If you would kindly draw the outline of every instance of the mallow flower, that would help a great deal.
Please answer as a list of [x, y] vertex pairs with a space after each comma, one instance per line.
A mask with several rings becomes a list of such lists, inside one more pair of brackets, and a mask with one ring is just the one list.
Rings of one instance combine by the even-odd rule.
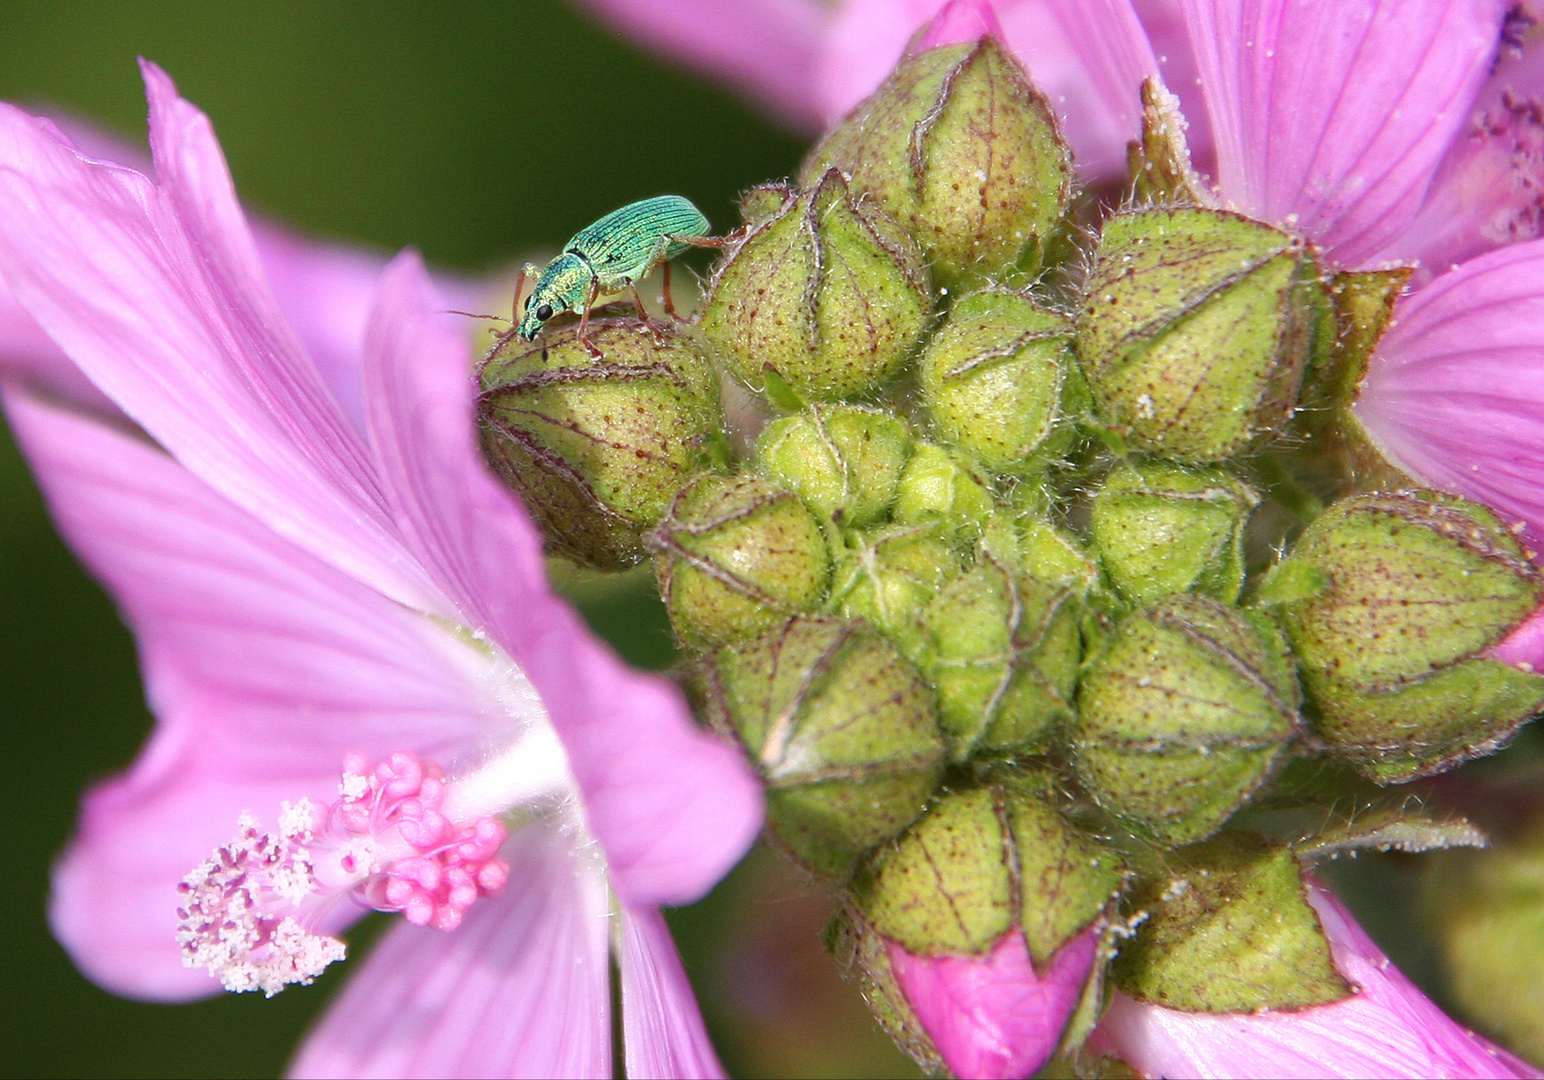
[[[1328, 273], [1414, 268], [1359, 386], [1354, 415], [1388, 462], [1423, 484], [1487, 504], [1535, 548], [1544, 534], [1544, 389], [1535, 362], [1544, 332], [1544, 240], [1539, 239], [1541, 175], [1540, 53], [1529, 7], [1496, 0], [1175, 0], [1104, 0], [1094, 5], [1045, 0], [851, 0], [833, 5], [789, 2], [750, 4], [727, 33], [666, 3], [588, 0], [588, 6], [670, 55], [733, 80], [806, 128], [828, 127], [878, 85], [910, 41], [922, 48], [990, 34], [1013, 50], [1057, 109], [1082, 181], [1098, 186], [1121, 176], [1125, 143], [1140, 136], [1141, 85], [1156, 78], [1175, 94], [1200, 179], [1194, 193], [1201, 201], [1283, 227], [1312, 242]], [[1472, 1035], [1442, 1014], [1396, 973], [1330, 894], [1312, 882], [1307, 888], [1343, 978], [1358, 990], [1345, 1002], [1270, 1016], [1209, 1016], [1160, 1009], [1117, 996], [1093, 1042], [1152, 1075], [1536, 1075], [1531, 1067]], [[951, 957], [923, 981], [909, 963], [902, 984], [927, 997], [912, 1008], [954, 1071], [1016, 1076], [1044, 1057], [1041, 1048], [1014, 1056], [1043, 1024], [1025, 1016], [1066, 998], [1043, 988], [1047, 973], [992, 953], [962, 976]], [[1528, 670], [1544, 662], [1544, 638], [1535, 619], [1491, 655]]]
[[612, 1066], [611, 964], [618, 966], [626, 1069], [638, 1076], [712, 1075], [720, 1071], [658, 907], [700, 897], [745, 850], [761, 821], [761, 794], [737, 750], [697, 728], [673, 685], [623, 666], [546, 583], [539, 539], [523, 509], [488, 473], [474, 441], [470, 339], [413, 253], [384, 266], [248, 225], [208, 120], [146, 63], [154, 176], [84, 154], [49, 121], [0, 106], [0, 276], [6, 287], [5, 407], [63, 535], [112, 593], [137, 637], [157, 729], [134, 767], [88, 793], [77, 833], [57, 865], [49, 917], [58, 937], [87, 976], [113, 992], [161, 1002], [310, 981], [344, 952], [335, 935], [369, 908], [403, 913], [302, 1047], [293, 1068], [306, 1075], [608, 1075]]

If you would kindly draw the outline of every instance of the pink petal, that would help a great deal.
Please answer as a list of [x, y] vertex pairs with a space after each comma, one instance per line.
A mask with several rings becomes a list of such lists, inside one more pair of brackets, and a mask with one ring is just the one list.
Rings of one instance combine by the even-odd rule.
[[[266, 278], [288, 323], [295, 331], [328, 388], [356, 430], [363, 432], [366, 427], [362, 359], [366, 321], [374, 301], [375, 289], [387, 259], [375, 253], [346, 245], [315, 241], [261, 220], [253, 222], [253, 233]], [[460, 310], [477, 310], [484, 302], [484, 290], [477, 282], [438, 273], [434, 282], [449, 307]]]
[[56, 397], [71, 401], [105, 415], [121, 414], [117, 408], [76, 366], [0, 282], [0, 374], [24, 380]]
[[1092, 926], [1067, 942], [1054, 956], [1043, 975], [1036, 970], [1021, 932], [1011, 930], [985, 956], [914, 956], [893, 942], [887, 947], [896, 980], [922, 1026], [953, 1073], [959, 1077], [998, 1080], [1030, 1076], [1050, 1058], [1089, 977], [1096, 956], [1099, 930]]
[[417, 258], [408, 254], [388, 267], [367, 337], [366, 376], [369, 419], [391, 505], [402, 535], [442, 589], [461, 609], [466, 624], [483, 629], [504, 648], [534, 684], [569, 754], [572, 770], [583, 793], [589, 826], [604, 847], [615, 887], [626, 902], [639, 907], [692, 901], [705, 892], [745, 852], [760, 825], [761, 788], [738, 750], [695, 726], [679, 691], [668, 680], [632, 671], [592, 635], [569, 606], [553, 595], [546, 581], [536, 531], [516, 500], [492, 478], [476, 446], [471, 365], [465, 337], [437, 300]]
[[813, 79], [822, 128], [834, 125], [880, 85], [902, 57], [910, 40], [949, 0], [847, 0], [832, 18], [823, 35]]
[[[262, 267], [285, 317], [355, 428], [363, 429], [362, 349], [364, 324], [385, 257], [353, 247], [303, 238], [273, 223], [255, 220], [251, 224]], [[0, 370], [27, 372], [32, 381], [48, 387], [51, 393], [106, 414], [118, 413], [117, 407], [101, 394], [5, 289], [0, 287]], [[54, 115], [51, 119], [77, 148], [98, 161], [115, 162], [148, 174], [152, 170], [146, 150], [76, 117]], [[475, 283], [441, 275], [436, 282], [457, 308], [477, 306], [479, 291]]]
[[164, 729], [177, 730], [201, 765], [247, 776], [308, 776], [336, 771], [348, 751], [378, 758], [403, 747], [445, 760], [501, 735], [520, 721], [505, 714], [488, 683], [489, 661], [453, 636], [294, 546], [208, 488], [165, 454], [115, 430], [13, 392], [7, 396], [10, 415], [61, 531], [84, 561], [114, 594], [140, 643], [149, 697]]
[[990, 0], [947, 0], [927, 24], [912, 47], [918, 52], [954, 44], [972, 43], [987, 35], [1003, 42], [1006, 36]]
[[[1126, 175], [1126, 145], [1141, 134], [1140, 86], [1147, 77], [1161, 77], [1159, 62], [1130, 0], [1044, 0], [1066, 45], [1061, 48], [1043, 38], [1038, 28], [1026, 16], [1032, 5], [1020, 3], [1008, 15], [1009, 39], [1044, 88], [1064, 120], [1064, 134], [1072, 145], [1081, 176], [1108, 180]], [[1063, 48], [1078, 61], [1082, 71], [1069, 70], [1061, 57]]]
[[1219, 180], [1223, 196], [1251, 215], [1279, 223], [1295, 215], [1297, 228], [1323, 245], [1338, 266], [1360, 266], [1383, 250], [1410, 224], [1452, 139], [1463, 126], [1495, 56], [1506, 4], [1501, 0], [1353, 0], [1313, 4], [1286, 0], [1183, 0], [1196, 51], [1219, 158]]
[[1537, 361], [1544, 344], [1544, 240], [1499, 249], [1467, 263], [1400, 302], [1396, 323], [1380, 344], [1355, 410], [1358, 417], [1395, 463], [1431, 485], [1490, 505], [1508, 522], [1524, 521], [1532, 544], [1544, 543], [1544, 369]]
[[[1125, 143], [1140, 134], [1140, 83], [1159, 68], [1130, 0], [996, 0], [992, 7], [1005, 35], [1005, 42], [1025, 64], [1033, 81], [1045, 92], [1060, 115], [1080, 169], [1086, 178], [1109, 179], [1124, 173]], [[877, 87], [896, 64], [913, 35], [944, 8], [947, 0], [848, 0], [830, 26], [820, 64], [821, 99], [827, 123], [834, 123]]]
[[177, 97], [164, 74], [146, 69], [160, 186], [130, 170], [82, 158], [48, 125], [9, 107], [0, 110], [0, 272], [18, 301], [94, 382], [192, 471], [291, 539], [400, 600], [428, 609], [437, 602], [389, 529], [363, 441], [349, 424], [294, 339], [269, 291], [206, 119]]
[[1519, 56], [1506, 49], [1478, 99], [1464, 130], [1450, 147], [1437, 172], [1418, 217], [1383, 256], [1404, 261], [1419, 261], [1418, 284], [1494, 247], [1536, 239], [1544, 228], [1544, 111], [1544, 49], [1536, 39]]
[[88, 796], [76, 837], [56, 871], [51, 920], [60, 939], [86, 973], [116, 992], [138, 997], [187, 997], [219, 989], [206, 974], [183, 970], [175, 943], [175, 884], [216, 846], [229, 840], [244, 809], [273, 826], [282, 800], [331, 801], [344, 755], [352, 750], [376, 758], [409, 747], [449, 763], [515, 722], [494, 697], [484, 657], [429, 622], [302, 551], [223, 499], [162, 452], [114, 429], [7, 388], [6, 401], [14, 430], [41, 483], [58, 526], [89, 567], [112, 590], [139, 639], [146, 686], [159, 723], [150, 744], [127, 776], [100, 786]]
[[815, 50], [822, 31], [826, 5], [816, 0], [739, 0], [731, 5], [720, 0], [581, 0], [585, 7], [648, 47], [691, 68], [712, 75], [758, 99], [793, 126], [812, 132], [819, 127], [820, 118], [811, 77]]
[[1389, 962], [1330, 891], [1310, 880], [1307, 894], [1320, 918], [1341, 972], [1359, 991], [1343, 1001], [1298, 1011], [1237, 1015], [1187, 1013], [1137, 1002], [1117, 991], [1089, 1048], [1113, 1052], [1145, 1075], [1208, 1078], [1329, 1077], [1433, 1078], [1541, 1076], [1533, 1067], [1451, 1021]]
[[1503, 640], [1486, 653], [1486, 657], [1521, 668], [1526, 671], [1544, 670], [1544, 610], [1539, 610], [1519, 625]]
[[716, 1078], [725, 1076], [706, 1031], [691, 988], [664, 921], [657, 910], [623, 910], [621, 946], [619, 958], [626, 1073], [629, 1078], [682, 1078]]
[[296, 1077], [602, 1077], [611, 1075], [608, 900], [603, 869], [559, 830], [536, 822], [513, 836], [500, 853], [513, 867], [506, 893], [475, 905], [459, 928], [449, 934], [399, 922], [375, 948], [304, 1042], [290, 1070]]

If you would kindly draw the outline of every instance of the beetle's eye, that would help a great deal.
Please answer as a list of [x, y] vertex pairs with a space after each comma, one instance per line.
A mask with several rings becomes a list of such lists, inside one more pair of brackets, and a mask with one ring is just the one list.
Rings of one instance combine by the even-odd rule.
[[552, 306], [544, 303], [537, 308], [536, 315], [539, 320], [545, 321], [551, 318], [554, 314]]
[[535, 295], [530, 295], [525, 298], [524, 306], [523, 304], [525, 310], [529, 310], [533, 299]]

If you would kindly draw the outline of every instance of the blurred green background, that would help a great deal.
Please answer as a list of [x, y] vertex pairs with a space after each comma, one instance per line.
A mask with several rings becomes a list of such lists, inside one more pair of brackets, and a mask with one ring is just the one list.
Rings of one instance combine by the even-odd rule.
[[[482, 3], [349, 2], [224, 5], [154, 2], [0, 4], [0, 97], [39, 108], [61, 107], [142, 143], [145, 109], [134, 56], [153, 58], [212, 117], [246, 205], [301, 230], [390, 250], [413, 244], [441, 267], [478, 273], [559, 244], [582, 225], [629, 200], [666, 192], [686, 194], [723, 228], [732, 224], [737, 191], [794, 169], [803, 147], [728, 94], [668, 69], [557, 0], [504, 0]], [[82, 788], [129, 763], [149, 729], [130, 639], [107, 599], [56, 540], [7, 433], [0, 443], [0, 729], [14, 771], [4, 828], [0, 1008], [0, 1072], [13, 1075], [238, 1076], [279, 1073], [305, 1027], [347, 972], [275, 998], [224, 996], [192, 1006], [141, 1005], [114, 999], [80, 978], [48, 933], [43, 914], [50, 862], [69, 836]], [[827, 905], [759, 851], [706, 902], [672, 916], [727, 1066], [743, 1075], [887, 1075], [906, 1064], [873, 1029], [855, 992], [837, 981], [818, 944]], [[662, 615], [644, 587], [585, 599], [586, 614], [634, 660], [659, 664], [671, 658]]]

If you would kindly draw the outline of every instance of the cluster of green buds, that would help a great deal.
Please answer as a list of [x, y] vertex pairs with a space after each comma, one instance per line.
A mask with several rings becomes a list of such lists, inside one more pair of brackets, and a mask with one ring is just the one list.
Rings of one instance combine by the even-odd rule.
[[1133, 997], [1191, 1011], [1236, 1012], [1324, 1003], [1348, 994], [1303, 889], [1303, 867], [1317, 852], [1454, 835], [1383, 804], [1383, 790], [1494, 751], [1544, 706], [1544, 677], [1487, 655], [1539, 605], [1544, 580], [1508, 525], [1479, 505], [1403, 483], [1376, 456], [1349, 407], [1406, 271], [1332, 274], [1302, 236], [1216, 207], [1193, 179], [1166, 95], [1146, 88], [1148, 137], [1133, 146], [1133, 197], [1103, 219], [1075, 196], [1070, 159], [1053, 110], [1012, 57], [989, 38], [911, 53], [871, 98], [817, 146], [795, 182], [756, 188], [690, 322], [662, 330], [635, 319], [591, 318], [588, 349], [570, 328], [529, 347], [497, 347], [482, 365], [481, 431], [488, 458], [535, 514], [554, 554], [610, 571], [650, 558], [683, 655], [681, 674], [705, 723], [741, 744], [767, 785], [769, 842], [843, 897], [837, 950], [856, 970], [881, 1021], [924, 1065], [948, 1066], [909, 999], [903, 968], [921, 958], [984, 959], [1011, 939], [1040, 973], [1076, 941], [1097, 941], [1062, 1016], [1068, 1055], [1096, 1016], [1106, 975]]

